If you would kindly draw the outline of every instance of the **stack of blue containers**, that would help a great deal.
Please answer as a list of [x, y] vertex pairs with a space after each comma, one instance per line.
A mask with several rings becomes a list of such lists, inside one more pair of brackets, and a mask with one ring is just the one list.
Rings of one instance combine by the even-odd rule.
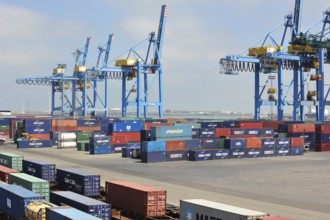
[[109, 136], [91, 136], [89, 144], [90, 154], [109, 154], [112, 152], [111, 149], [111, 140]]
[[264, 157], [269, 157], [276, 156], [277, 140], [278, 139], [272, 138], [263, 138], [262, 140], [261, 138], [262, 144], [261, 155]]
[[230, 139], [225, 139], [224, 146], [225, 149], [229, 149], [230, 151], [229, 156], [230, 154], [230, 158], [242, 158], [246, 157], [246, 139], [242, 138], [232, 138]]
[[290, 138], [277, 138], [276, 141], [277, 141], [276, 146], [276, 156], [289, 156], [290, 154], [290, 147], [291, 145]]
[[158, 162], [162, 162], [166, 161], [166, 145], [165, 141], [149, 141], [147, 142], [143, 142], [141, 148], [141, 158], [142, 162], [147, 163]]

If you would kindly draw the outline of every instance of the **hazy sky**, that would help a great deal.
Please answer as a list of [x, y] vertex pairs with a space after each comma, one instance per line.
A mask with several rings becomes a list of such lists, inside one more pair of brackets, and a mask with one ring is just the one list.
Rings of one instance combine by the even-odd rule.
[[[14, 111], [20, 111], [22, 107], [26, 110], [47, 110], [49, 105], [50, 86], [29, 86], [19, 85], [15, 82], [17, 78], [40, 76], [50, 76], [54, 67], [59, 63], [70, 63], [73, 59], [71, 54], [75, 49], [84, 47], [87, 35], [92, 37], [87, 63], [93, 66], [92, 60], [97, 54], [97, 46], [105, 44], [110, 33], [115, 33], [110, 59], [115, 57], [142, 40], [148, 37], [149, 32], [157, 30], [159, 20], [161, 5], [166, 4], [168, 13], [163, 49], [164, 109], [191, 110], [203, 110], [216, 111], [221, 110], [253, 112], [254, 105], [253, 98], [254, 78], [252, 73], [242, 73], [237, 76], [220, 75], [218, 62], [220, 58], [230, 54], [238, 54], [285, 19], [285, 15], [293, 11], [294, 0], [205, 0], [201, 1], [191, 0], [138, 0], [96, 0], [92, 1], [64, 0], [50, 1], [31, 0], [27, 1], [9, 0], [0, 0], [0, 69], [2, 78], [0, 82], [1, 109], [8, 109]], [[306, 29], [322, 16], [324, 11], [330, 6], [330, 0], [304, 0], [302, 26], [302, 30]], [[121, 106], [121, 81], [114, 80], [109, 82], [109, 106], [113, 108]], [[288, 71], [285, 84], [289, 84], [292, 73]], [[311, 83], [308, 88], [313, 89], [315, 85]], [[266, 113], [270, 110], [265, 108], [261, 111]], [[316, 32], [321, 28], [316, 28]]]

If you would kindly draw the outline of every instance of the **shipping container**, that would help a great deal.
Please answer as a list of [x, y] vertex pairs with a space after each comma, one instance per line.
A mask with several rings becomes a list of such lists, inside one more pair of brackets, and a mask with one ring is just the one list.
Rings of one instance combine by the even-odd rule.
[[305, 150], [311, 151], [315, 151], [316, 149], [316, 142], [314, 141], [306, 141], [305, 140], [304, 145]]
[[186, 149], [186, 144], [185, 140], [167, 140], [169, 141], [165, 141], [166, 145], [166, 149], [167, 153], [169, 151], [185, 151]]
[[151, 138], [176, 138], [187, 137], [191, 137], [192, 133], [192, 129], [191, 126], [187, 125], [181, 125], [179, 126], [169, 126], [153, 127], [150, 129], [151, 133]]
[[260, 138], [247, 138], [246, 141], [246, 148], [260, 148], [262, 147], [262, 143]]
[[272, 128], [261, 128], [260, 131], [260, 135], [263, 136], [273, 136], [274, 134], [274, 129]]
[[255, 128], [246, 128], [245, 131], [245, 135], [251, 135], [249, 136], [259, 137], [261, 133], [261, 129]]
[[105, 146], [103, 145], [101, 146], [90, 146], [89, 149], [90, 154], [94, 155], [99, 154], [108, 154], [112, 153], [112, 149], [110, 145]]
[[44, 127], [48, 127], [50, 128], [52, 124], [51, 125], [51, 120], [49, 119], [39, 120], [41, 119], [24, 119], [23, 122], [23, 126], [26, 127], [39, 127], [37, 126]]
[[101, 220], [101, 219], [79, 210], [71, 207], [54, 207], [50, 208], [46, 208], [46, 219], [49, 220]]
[[67, 191], [54, 191], [56, 192], [51, 192], [50, 197], [50, 202], [55, 204], [59, 206], [70, 206], [77, 209], [104, 220], [110, 220], [111, 218], [111, 207], [109, 204], [78, 194], [73, 192]]
[[39, 194], [44, 197], [46, 201], [49, 201], [50, 186], [49, 182], [40, 178], [35, 177], [24, 173], [10, 173], [8, 177], [8, 183], [10, 184], [14, 184], [19, 185], [27, 189]]
[[241, 128], [232, 128], [231, 131], [231, 135], [245, 135], [245, 129]]
[[246, 139], [238, 138], [233, 138], [231, 139], [224, 139], [224, 148], [229, 149], [246, 148]]
[[58, 135], [58, 140], [61, 141], [76, 141], [76, 138], [77, 136], [75, 132], [59, 132]]
[[251, 128], [261, 128], [263, 127], [263, 123], [261, 122], [250, 122], [244, 121], [246, 122], [237, 122], [236, 125], [237, 128], [246, 128], [244, 129]]
[[132, 212], [140, 216], [149, 217], [153, 217], [164, 216], [166, 213], [166, 191], [164, 190], [123, 181], [106, 181], [106, 202], [111, 204], [116, 207]]
[[96, 137], [92, 136], [90, 139], [90, 148], [96, 146], [110, 146], [111, 144], [111, 138], [108, 136]]
[[290, 138], [278, 138], [276, 139], [277, 141], [277, 147], [290, 147]]
[[235, 220], [257, 220], [255, 219], [268, 216], [268, 214], [266, 213], [256, 211], [228, 205], [201, 199], [190, 199], [188, 200], [180, 200], [180, 219], [182, 220], [191, 219], [212, 219]]
[[276, 150], [276, 156], [286, 156], [290, 155], [290, 147], [277, 147]]
[[122, 153], [122, 149], [128, 145], [124, 144], [122, 145], [115, 145], [111, 146], [111, 149], [112, 153], [118, 154], [116, 153]]
[[230, 149], [230, 158], [235, 158], [233, 159], [241, 158], [245, 158], [246, 156], [246, 149], [244, 148], [232, 148], [234, 149]]
[[236, 120], [227, 120], [223, 122], [225, 128], [235, 128], [236, 126], [236, 122], [239, 122]]
[[200, 133], [200, 138], [204, 138], [215, 137], [215, 129], [213, 128], [201, 128]]
[[213, 152], [213, 160], [224, 159], [229, 159], [230, 157], [230, 150], [228, 149], [214, 149]]
[[46, 180], [50, 182], [54, 182], [56, 177], [56, 165], [54, 164], [38, 160], [31, 159], [29, 160], [24, 159], [23, 162], [23, 172], [32, 176], [33, 176]]
[[114, 136], [111, 136], [111, 144], [114, 145], [119, 145], [128, 144], [128, 141], [125, 135], [124, 134], [120, 135], [121, 134], [118, 134]]
[[330, 134], [330, 124], [318, 124], [320, 125], [315, 125], [316, 133], [325, 134]]
[[272, 138], [262, 138], [261, 140], [262, 148], [276, 147], [277, 146], [277, 142], [276, 139]]
[[222, 128], [224, 127], [224, 123], [221, 121], [202, 121], [204, 122], [199, 122], [201, 126], [201, 128]]
[[330, 142], [330, 134], [321, 134], [317, 133], [316, 136], [316, 142], [321, 143], [326, 143]]
[[76, 135], [76, 139], [77, 143], [79, 141], [85, 141], [89, 140], [89, 138], [93, 136], [93, 132], [91, 131], [86, 131], [82, 132], [77, 132]]
[[207, 149], [213, 149], [220, 148], [219, 143], [219, 138], [203, 138], [202, 141], [202, 148]]
[[194, 139], [200, 139], [201, 137], [201, 130], [196, 128], [193, 128], [192, 131], [192, 136], [190, 136]]
[[167, 126], [172, 126], [172, 123], [154, 123], [146, 122], [148, 123], [144, 123], [144, 130], [150, 130], [151, 127]]
[[304, 153], [304, 147], [291, 147], [290, 150], [290, 155], [292, 156], [303, 155]]
[[80, 151], [88, 151], [89, 153], [90, 149], [89, 144], [89, 140], [87, 141], [81, 141], [77, 142], [77, 150]]
[[0, 210], [1, 210], [13, 218], [18, 220], [22, 219], [26, 219], [25, 216], [25, 205], [32, 201], [41, 201], [45, 199], [40, 195], [36, 193], [17, 185], [5, 184], [0, 184], [0, 194], [2, 199], [0, 199]]
[[294, 220], [296, 219], [280, 216], [270, 216], [272, 217], [267, 217], [256, 219], [259, 220]]
[[91, 119], [90, 120], [82, 119], [77, 119], [77, 126], [80, 127], [97, 127], [101, 126], [100, 122], [99, 120], [95, 120]]
[[311, 132], [315, 132], [315, 124], [289, 124], [288, 127], [288, 133], [302, 133]]
[[266, 157], [271, 157], [276, 156], [276, 147], [270, 147], [266, 148], [262, 148], [261, 151], [261, 156]]
[[287, 136], [290, 137], [299, 137], [304, 138], [305, 141], [315, 141], [316, 135], [316, 133], [314, 132], [307, 132], [305, 133], [288, 133]]
[[302, 138], [298, 138], [300, 137], [296, 138], [292, 138], [291, 136], [290, 141], [290, 146], [293, 147], [303, 147], [304, 145], [304, 139]]
[[116, 138], [116, 136], [123, 136], [125, 137], [125, 141], [121, 143], [117, 143], [120, 144], [127, 144], [129, 142], [137, 142], [141, 140], [140, 136], [140, 132], [113, 132], [109, 134], [111, 135], [109, 136], [112, 136], [112, 138]]
[[187, 158], [186, 159], [187, 154], [186, 151], [169, 151], [167, 152], [166, 153], [166, 161], [177, 161], [186, 160]]
[[140, 133], [140, 138], [141, 142], [146, 141], [150, 141], [151, 139], [151, 131], [149, 130], [141, 130]]
[[50, 140], [23, 140], [21, 141], [17, 141], [17, 148], [39, 148], [52, 147], [53, 145], [52, 141]]
[[213, 150], [190, 150], [189, 153], [189, 161], [198, 161], [209, 160], [213, 160]]
[[67, 190], [75, 192], [82, 195], [89, 196], [98, 196], [100, 193], [100, 175], [92, 174], [88, 172], [72, 168], [64, 168], [58, 169], [57, 167], [57, 176], [58, 188], [61, 190]]
[[24, 127], [23, 130], [24, 133], [35, 134], [40, 134], [49, 133], [51, 131], [51, 127], [48, 127], [39, 126], [35, 127]]
[[216, 128], [215, 131], [215, 136], [218, 137], [226, 137], [231, 135], [231, 128]]
[[196, 149], [201, 149], [202, 147], [202, 140], [198, 139], [192, 139], [190, 140], [186, 140], [186, 148], [187, 150]]
[[0, 165], [0, 180], [6, 183], [8, 183], [8, 177], [10, 173], [18, 173], [18, 171], [7, 167], [3, 166]]
[[0, 153], [0, 165], [2, 165], [9, 168], [19, 171], [22, 171], [22, 164], [23, 156], [11, 153]]
[[248, 158], [252, 158], [261, 157], [262, 155], [262, 153], [261, 148], [247, 148], [246, 151], [246, 157]]
[[142, 152], [162, 152], [166, 151], [166, 142], [164, 141], [145, 141], [147, 142], [142, 142], [142, 149], [141, 147]]
[[[166, 161], [166, 153], [165, 151], [163, 152], [141, 152], [141, 160], [143, 163], [147, 163], [162, 162]], [[134, 157], [134, 150], [133, 152], [133, 159]]]
[[330, 142], [326, 143], [317, 143], [316, 146], [316, 151], [330, 151]]
[[52, 119], [52, 127], [57, 127], [61, 129], [61, 128], [72, 127], [77, 127], [77, 120], [73, 119]]
[[144, 129], [144, 122], [139, 121], [133, 122], [135, 121], [127, 121], [125, 122], [115, 122], [109, 123], [109, 132], [139, 132], [139, 131]]

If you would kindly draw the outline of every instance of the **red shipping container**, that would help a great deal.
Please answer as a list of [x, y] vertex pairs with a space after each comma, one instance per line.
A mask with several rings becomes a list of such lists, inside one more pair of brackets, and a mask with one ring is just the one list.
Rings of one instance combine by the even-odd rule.
[[111, 136], [111, 145], [119, 145], [128, 144], [128, 141], [126, 136], [125, 135], [121, 135], [115, 134], [117, 135]]
[[145, 123], [144, 126], [145, 131], [146, 130], [150, 130], [151, 127], [166, 126], [170, 126], [174, 125], [171, 123]]
[[291, 139], [290, 137], [291, 147], [304, 147], [304, 138], [296, 137], [292, 137]]
[[262, 128], [263, 126], [262, 122], [237, 122], [236, 125], [237, 128]]
[[51, 138], [50, 139], [50, 134], [48, 133], [44, 134], [28, 134], [32, 137], [30, 138], [35, 138], [39, 140], [50, 140]]
[[84, 126], [82, 127], [77, 127], [77, 131], [101, 131], [101, 127], [97, 126], [90, 126], [86, 127], [88, 126]]
[[262, 146], [262, 142], [260, 138], [246, 138], [246, 148], [261, 148]]
[[322, 134], [330, 134], [330, 124], [324, 124], [320, 125], [315, 125], [316, 132]]
[[150, 217], [163, 216], [166, 214], [166, 191], [159, 189], [128, 182], [124, 181], [106, 181], [106, 202], [111, 204], [115, 207], [132, 212], [138, 215], [146, 217]]
[[272, 128], [276, 130], [277, 130], [280, 124], [284, 124], [284, 122], [282, 121], [265, 121], [261, 123], [263, 124], [263, 128]]
[[315, 125], [313, 124], [289, 124], [288, 127], [288, 133], [298, 133], [311, 132], [315, 132]]
[[316, 151], [330, 151], [330, 142], [328, 143], [317, 143], [316, 146]]
[[[125, 142], [121, 144], [127, 144], [129, 142], [139, 142], [141, 138], [140, 136], [140, 132], [113, 132], [108, 134], [113, 137], [115, 142], [120, 141], [122, 141]], [[119, 138], [117, 141], [116, 137], [120, 137]], [[125, 138], [122, 137], [124, 136]], [[113, 141], [112, 143], [114, 143]]]
[[166, 151], [185, 151], [186, 149], [186, 141], [184, 140], [169, 140], [167, 141], [166, 142]]
[[5, 167], [0, 165], [0, 180], [4, 182], [8, 183], [8, 177], [10, 173], [17, 173], [19, 172], [10, 168]]
[[10, 134], [9, 130], [2, 130], [4, 131], [0, 131], [0, 135], [9, 136], [9, 132]]
[[216, 127], [215, 132], [216, 137], [225, 136], [226, 136], [226, 137], [231, 135], [231, 128], [217, 128]]

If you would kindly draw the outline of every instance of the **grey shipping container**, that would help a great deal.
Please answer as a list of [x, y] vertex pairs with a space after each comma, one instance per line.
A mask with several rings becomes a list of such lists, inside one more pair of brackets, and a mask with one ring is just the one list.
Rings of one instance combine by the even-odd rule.
[[54, 207], [52, 208], [46, 208], [46, 219], [49, 220], [102, 220], [87, 213], [81, 211], [77, 209], [70, 207]]
[[65, 205], [66, 205], [70, 206], [94, 216], [100, 218], [104, 220], [110, 220], [111, 218], [111, 207], [109, 204], [78, 194], [73, 192], [67, 191], [55, 191], [50, 194], [50, 201], [55, 204], [60, 206]]
[[191, 199], [189, 200], [180, 200], [180, 219], [182, 220], [191, 219], [189, 220], [210, 219], [236, 220], [253, 220], [264, 217], [268, 216], [268, 214], [261, 212], [242, 208], [214, 202], [206, 200], [200, 199]]

